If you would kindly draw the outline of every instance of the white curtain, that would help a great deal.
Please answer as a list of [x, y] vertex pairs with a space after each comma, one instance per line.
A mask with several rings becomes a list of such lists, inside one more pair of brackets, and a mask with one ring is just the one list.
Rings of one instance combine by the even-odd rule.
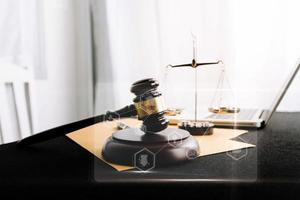
[[40, 22], [42, 19], [42, 14], [40, 13], [40, 9], [41, 1], [33, 0], [28, 0], [24, 1], [20, 0], [0, 0], [0, 45], [1, 43], [0, 52], [0, 63], [7, 63], [30, 67], [34, 72], [35, 78], [43, 78], [45, 75], [45, 70], [43, 60], [43, 50], [41, 46], [41, 35], [39, 31], [41, 30], [41, 26]]
[[35, 116], [34, 118], [32, 106], [31, 86], [33, 74], [30, 72], [35, 71], [37, 76], [39, 73], [35, 69], [42, 67], [40, 60], [42, 54], [39, 48], [39, 35], [37, 31], [39, 28], [37, 19], [39, 19], [38, 12], [38, 4], [37, 0], [29, 0], [25, 1], [19, 0], [0, 0], [0, 72], [1, 93], [0, 106], [0, 142], [10, 142], [30, 135], [34, 128]]
[[[192, 57], [192, 34], [197, 36], [198, 56], [198, 61], [205, 61], [224, 60], [226, 72], [234, 97], [232, 101], [242, 107], [266, 107], [270, 105], [276, 93], [299, 56], [300, 48], [300, 29], [297, 25], [300, 14], [296, 11], [300, 4], [295, 0], [267, 0], [263, 1], [255, 0], [150, 0], [102, 0], [100, 1], [93, 1], [95, 54], [96, 77], [96, 112], [102, 112], [108, 109], [113, 109], [126, 105], [132, 101], [133, 95], [129, 96], [130, 85], [135, 81], [147, 77], [154, 77], [160, 80], [169, 89], [165, 91], [169, 105], [185, 107], [190, 107], [193, 103], [193, 73], [192, 69], [168, 70], [169, 75], [165, 76], [165, 65], [190, 62]], [[198, 69], [199, 103], [201, 108], [205, 109], [211, 103], [220, 73], [221, 66], [212, 66]], [[300, 106], [294, 100], [300, 97], [300, 91], [294, 86], [300, 84], [298, 77], [281, 108], [285, 110], [300, 110]]]
[[18, 63], [20, 62], [21, 52], [22, 47], [21, 46], [21, 25], [20, 8], [20, 4], [19, 0], [13, 0], [9, 2], [4, 0], [0, 0], [0, 42], [1, 46], [0, 51], [0, 58], [2, 62], [13, 62]]

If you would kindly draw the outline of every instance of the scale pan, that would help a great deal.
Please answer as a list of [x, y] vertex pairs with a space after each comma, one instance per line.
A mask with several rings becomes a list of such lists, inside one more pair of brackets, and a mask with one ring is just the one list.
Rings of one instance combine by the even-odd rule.
[[226, 114], [233, 113], [237, 113], [241, 110], [239, 108], [235, 107], [210, 107], [208, 110], [209, 112], [219, 114]]

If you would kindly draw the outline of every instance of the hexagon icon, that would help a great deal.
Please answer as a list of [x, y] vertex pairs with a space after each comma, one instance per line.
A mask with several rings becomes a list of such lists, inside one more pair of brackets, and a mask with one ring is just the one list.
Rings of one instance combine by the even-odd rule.
[[[244, 149], [239, 149], [231, 151], [226, 152], [226, 154], [234, 160], [236, 160], [236, 161], [241, 159], [247, 156], [248, 151], [247, 148], [242, 148]], [[245, 140], [240, 137], [238, 137], [241, 141], [247, 143]]]
[[210, 128], [210, 123], [208, 122], [202, 122], [203, 127], [206, 128], [206, 129], [203, 135], [208, 135], [208, 131], [209, 133], [211, 126]]
[[141, 171], [148, 171], [154, 168], [155, 168], [155, 154], [146, 148], [143, 148], [143, 149], [134, 154], [134, 167]]
[[147, 132], [147, 128], [143, 123], [140, 128], [140, 130], [144, 132], [145, 134]]
[[182, 138], [181, 134], [177, 133], [179, 132], [173, 131], [172, 132], [168, 134], [168, 144], [174, 147], [175, 147], [182, 144]]
[[190, 160], [192, 160], [198, 157], [198, 152], [194, 149], [187, 149], [186, 153], [186, 157]]
[[146, 127], [146, 125], [145, 127], [142, 123], [142, 125], [134, 127], [132, 130], [132, 132], [133, 130], [135, 135], [140, 135], [141, 136], [145, 135]]

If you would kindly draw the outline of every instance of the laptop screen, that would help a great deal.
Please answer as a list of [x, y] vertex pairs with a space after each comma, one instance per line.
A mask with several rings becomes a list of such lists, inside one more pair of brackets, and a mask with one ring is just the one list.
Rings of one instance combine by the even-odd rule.
[[283, 85], [276, 97], [272, 105], [269, 110], [268, 109], [265, 114], [265, 118], [266, 124], [269, 121], [272, 115], [275, 111], [286, 93], [291, 84], [299, 70], [300, 66], [300, 63], [299, 60], [293, 69], [290, 73]]

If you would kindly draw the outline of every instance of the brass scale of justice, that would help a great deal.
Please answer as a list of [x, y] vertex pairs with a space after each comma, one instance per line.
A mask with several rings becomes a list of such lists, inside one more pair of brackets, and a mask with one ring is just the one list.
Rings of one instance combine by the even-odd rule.
[[[183, 121], [178, 124], [178, 128], [185, 129], [193, 135], [208, 135], [212, 134], [212, 129], [213, 131], [214, 124], [210, 122], [199, 122], [197, 118], [198, 102], [197, 104], [198, 99], [197, 74], [197, 70], [199, 66], [214, 65], [220, 64], [224, 65], [223, 61], [220, 60], [216, 62], [210, 62], [198, 63], [196, 59], [197, 55], [197, 49], [196, 45], [197, 41], [193, 35], [193, 58], [191, 63], [185, 64], [173, 65], [169, 65], [166, 67], [176, 68], [187, 67], [191, 67], [195, 70], [194, 85], [194, 120]], [[237, 113], [241, 110], [238, 107], [221, 106], [222, 98], [221, 94], [218, 102], [219, 102], [217, 107], [209, 107], [208, 110], [209, 112], [217, 114], [230, 114]], [[223, 66], [217, 85], [217, 87], [212, 100], [211, 105], [217, 97], [218, 90], [223, 87], [224, 79], [228, 81], [229, 88], [230, 86], [229, 81], [227, 80], [225, 72], [225, 67]], [[180, 109], [168, 109], [166, 114], [172, 116], [182, 113]]]

